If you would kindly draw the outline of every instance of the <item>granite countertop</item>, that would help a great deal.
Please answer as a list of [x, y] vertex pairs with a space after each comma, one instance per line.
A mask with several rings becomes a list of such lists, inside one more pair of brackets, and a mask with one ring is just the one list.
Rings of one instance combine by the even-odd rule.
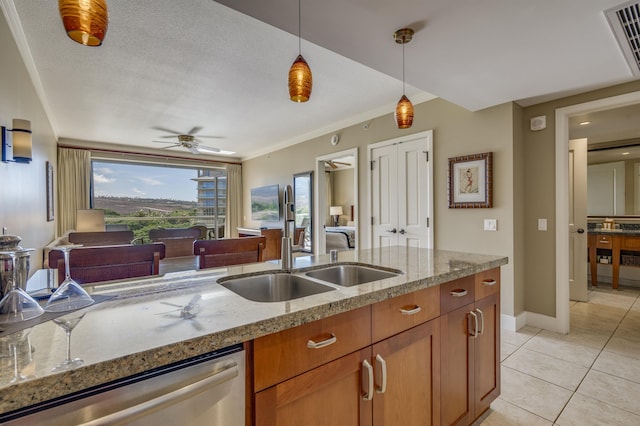
[[588, 232], [589, 234], [604, 235], [627, 235], [631, 236], [640, 235], [640, 230], [634, 229], [613, 229], [609, 230], [601, 229], [589, 229]]
[[[83, 365], [71, 371], [53, 373], [51, 369], [64, 360], [66, 353], [66, 334], [51, 320], [24, 331], [0, 338], [0, 414], [15, 410], [225, 347], [380, 301], [507, 264], [507, 257], [413, 248], [392, 247], [339, 253], [338, 263], [361, 263], [402, 270], [403, 274], [395, 277], [351, 287], [334, 286], [336, 290], [284, 302], [263, 303], [246, 300], [218, 284], [216, 280], [227, 275], [250, 274], [279, 269], [279, 262], [273, 262], [168, 274], [162, 277], [123, 281], [86, 287], [94, 294], [113, 295], [114, 299], [85, 308], [85, 314], [71, 334], [71, 357], [84, 359]], [[294, 273], [330, 264], [328, 255], [298, 257], [294, 259]], [[179, 309], [191, 301], [198, 297], [199, 311], [194, 319], [180, 318]], [[11, 384], [13, 373], [13, 344], [16, 348], [19, 374], [26, 379]]]

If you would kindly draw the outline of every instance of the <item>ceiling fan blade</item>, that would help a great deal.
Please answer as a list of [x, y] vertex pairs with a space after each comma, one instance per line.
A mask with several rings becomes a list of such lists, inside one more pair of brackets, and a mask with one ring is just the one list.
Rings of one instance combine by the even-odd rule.
[[176, 134], [174, 135], [179, 135], [183, 133], [181, 132], [179, 132], [169, 129], [158, 126], [153, 126], [152, 129], [166, 132]]
[[197, 133], [202, 130], [203, 127], [199, 126], [195, 126], [186, 134], [191, 135], [193, 135]]
[[197, 149], [201, 151], [211, 152], [216, 153], [221, 151], [219, 150], [221, 149], [212, 147], [198, 145]]
[[174, 141], [155, 141], [155, 140], [151, 142], [156, 143], [165, 143], [163, 144], [172, 143], [177, 143]]
[[205, 135], [204, 135], [197, 135], [197, 138], [203, 138], [220, 139], [224, 139], [224, 136]]
[[196, 146], [190, 146], [192, 147], [188, 147], [189, 151], [194, 154], [199, 154], [200, 152], [198, 147]]
[[338, 166], [332, 161], [325, 161], [325, 163], [329, 165], [332, 169], [336, 169]]
[[158, 138], [175, 138], [179, 136], [180, 135], [167, 135], [163, 136], [158, 136]]
[[173, 145], [168, 146], [161, 148], [164, 149], [168, 149], [176, 147], [180, 147], [182, 145], [180, 144], [175, 144]]
[[339, 164], [347, 166], [351, 166], [351, 164], [350, 163], [335, 161], [332, 163], [337, 164]]

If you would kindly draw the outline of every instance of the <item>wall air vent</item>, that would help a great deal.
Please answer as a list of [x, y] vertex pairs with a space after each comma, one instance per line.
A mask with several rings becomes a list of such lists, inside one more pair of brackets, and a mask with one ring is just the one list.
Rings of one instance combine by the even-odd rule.
[[606, 16], [632, 72], [636, 76], [640, 76], [640, 1], [631, 1], [605, 11]]

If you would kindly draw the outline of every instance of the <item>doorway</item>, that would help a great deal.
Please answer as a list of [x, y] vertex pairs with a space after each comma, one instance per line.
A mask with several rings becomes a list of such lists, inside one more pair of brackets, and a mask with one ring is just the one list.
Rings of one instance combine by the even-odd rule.
[[553, 322], [553, 331], [564, 333], [569, 333], [569, 281], [570, 277], [569, 264], [570, 259], [569, 240], [569, 171], [567, 166], [569, 162], [569, 118], [575, 115], [621, 107], [640, 103], [640, 91], [602, 99], [557, 109], [555, 114], [556, 130], [555, 142], [556, 210], [555, 218], [556, 222], [556, 233], [555, 237], [556, 253], [556, 316]]
[[349, 221], [353, 230], [352, 243], [347, 240], [348, 248], [360, 247], [360, 238], [358, 214], [359, 210], [358, 205], [359, 200], [358, 191], [358, 148], [351, 149], [316, 157], [315, 189], [317, 189], [314, 194], [314, 221], [313, 225], [314, 245], [314, 254], [321, 254], [326, 253], [326, 226], [331, 224], [330, 211], [333, 201], [327, 191], [330, 180], [327, 176], [327, 170], [337, 170], [342, 167], [352, 170], [352, 182], [341, 181], [342, 184], [350, 195], [346, 198], [353, 200], [342, 207], [342, 214], [336, 219], [343, 222]]

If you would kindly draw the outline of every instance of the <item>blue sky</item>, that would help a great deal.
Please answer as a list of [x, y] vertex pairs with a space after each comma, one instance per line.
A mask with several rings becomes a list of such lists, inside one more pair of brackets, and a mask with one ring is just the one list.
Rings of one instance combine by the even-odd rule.
[[189, 179], [197, 178], [197, 171], [193, 169], [187, 169], [158, 166], [121, 163], [111, 163], [94, 161], [93, 166], [94, 194], [98, 196], [112, 196], [171, 199], [186, 201], [197, 201], [197, 183]]

